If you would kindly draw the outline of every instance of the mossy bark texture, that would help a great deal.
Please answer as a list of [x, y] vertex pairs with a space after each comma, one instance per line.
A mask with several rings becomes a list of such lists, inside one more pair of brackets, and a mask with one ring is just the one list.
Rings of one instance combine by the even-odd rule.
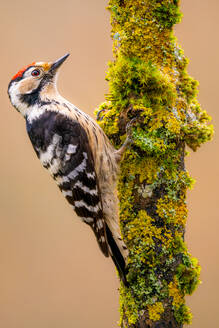
[[185, 303], [185, 295], [193, 292], [199, 282], [200, 268], [196, 259], [190, 255], [184, 241], [185, 225], [187, 216], [186, 197], [186, 190], [192, 186], [193, 181], [184, 167], [185, 148], [186, 144], [194, 151], [203, 143], [211, 139], [212, 127], [208, 125], [209, 117], [196, 100], [197, 92], [197, 82], [189, 76], [186, 70], [187, 61], [172, 32], [173, 25], [181, 20], [178, 0], [110, 0], [108, 5], [111, 15], [114, 61], [110, 63], [107, 78], [109, 82], [109, 93], [105, 101], [98, 109], [98, 122], [116, 147], [120, 147], [126, 136], [126, 126], [129, 121], [136, 118], [132, 123], [133, 143], [125, 154], [121, 167], [118, 189], [120, 204], [120, 221], [122, 234], [130, 252], [127, 277], [130, 287], [126, 287], [121, 283], [120, 291], [120, 305], [121, 319], [120, 324], [122, 328], [181, 327], [191, 321], [191, 314]]

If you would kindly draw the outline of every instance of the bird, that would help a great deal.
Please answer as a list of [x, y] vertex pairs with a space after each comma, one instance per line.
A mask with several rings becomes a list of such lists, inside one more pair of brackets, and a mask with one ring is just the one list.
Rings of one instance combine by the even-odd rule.
[[115, 149], [102, 129], [90, 116], [75, 106], [60, 95], [57, 88], [57, 80], [59, 69], [70, 54], [67, 54], [53, 62], [34, 62], [21, 69], [17, 74], [13, 76], [8, 86], [8, 93], [10, 101], [17, 111], [21, 113], [26, 122], [26, 130], [36, 154], [43, 166], [47, 169], [68, 202], [81, 220], [91, 227], [96, 237], [97, 242], [103, 254], [107, 257], [111, 257], [118, 271], [121, 280], [127, 286], [127, 261], [129, 252], [122, 238], [119, 225], [119, 204], [117, 194], [117, 184], [120, 162], [130, 140], [129, 135], [120, 149]]

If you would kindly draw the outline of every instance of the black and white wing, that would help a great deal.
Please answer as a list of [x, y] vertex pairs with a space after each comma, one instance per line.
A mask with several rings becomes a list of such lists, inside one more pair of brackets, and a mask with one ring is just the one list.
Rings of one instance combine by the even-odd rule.
[[85, 223], [89, 224], [94, 232], [100, 248], [105, 256], [109, 256], [109, 252], [106, 234], [106, 225], [103, 216], [102, 206], [97, 176], [95, 171], [93, 155], [89, 143], [87, 133], [83, 127], [79, 122], [68, 117], [60, 113], [51, 112], [47, 111], [36, 120], [31, 123], [31, 125], [27, 123], [27, 130], [34, 148], [44, 167], [48, 169], [53, 177], [56, 181], [63, 194], [71, 205], [77, 214]]

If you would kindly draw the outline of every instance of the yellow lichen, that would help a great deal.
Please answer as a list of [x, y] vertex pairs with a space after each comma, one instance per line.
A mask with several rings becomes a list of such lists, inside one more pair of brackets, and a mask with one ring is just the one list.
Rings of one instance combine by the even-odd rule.
[[158, 302], [152, 305], [148, 305], [149, 318], [153, 321], [157, 321], [159, 320], [161, 315], [164, 311], [163, 304], [160, 302]]
[[177, 284], [176, 279], [175, 280], [170, 282], [168, 286], [169, 288], [169, 296], [173, 297], [173, 306], [177, 309], [179, 308], [181, 304], [184, 304], [184, 296], [180, 291]]
[[185, 301], [184, 294], [180, 292], [177, 282], [176, 278], [175, 277], [174, 281], [170, 282], [169, 286], [168, 284], [169, 290], [169, 296], [173, 298], [173, 306], [175, 310], [176, 315], [175, 315], [178, 322], [181, 323], [191, 324], [192, 318], [192, 314], [189, 308], [185, 305]]
[[121, 287], [120, 290], [120, 324], [121, 326], [124, 316], [125, 315], [128, 319], [128, 324], [130, 325], [135, 324], [136, 321], [138, 317], [138, 310], [136, 306], [136, 304], [132, 296], [130, 291], [125, 290], [124, 287]]
[[157, 203], [157, 211], [158, 215], [169, 223], [172, 223], [180, 225], [184, 225], [186, 221], [188, 211], [186, 205], [185, 200], [183, 199], [176, 201], [171, 199], [166, 195], [165, 194], [164, 198], [159, 199]]

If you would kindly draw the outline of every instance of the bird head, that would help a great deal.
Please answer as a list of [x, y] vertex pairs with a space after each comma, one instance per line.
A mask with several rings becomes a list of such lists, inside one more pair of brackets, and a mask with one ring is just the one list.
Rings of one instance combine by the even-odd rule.
[[9, 84], [8, 89], [8, 94], [11, 102], [14, 107], [24, 116], [26, 116], [29, 109], [38, 103], [40, 106], [40, 102], [47, 97], [52, 96], [57, 92], [56, 86], [57, 74], [59, 68], [69, 55], [68, 53], [54, 62], [34, 62], [20, 70], [17, 74], [13, 76]]

